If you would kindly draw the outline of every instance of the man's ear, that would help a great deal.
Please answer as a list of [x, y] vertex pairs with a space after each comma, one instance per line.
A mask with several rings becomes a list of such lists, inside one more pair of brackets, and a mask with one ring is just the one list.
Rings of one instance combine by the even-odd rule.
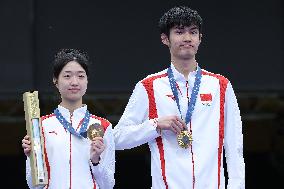
[[202, 39], [202, 34], [200, 32], [199, 37], [199, 43], [201, 43]]
[[161, 39], [162, 43], [168, 46], [169, 46], [169, 40], [167, 35], [163, 33], [161, 35]]

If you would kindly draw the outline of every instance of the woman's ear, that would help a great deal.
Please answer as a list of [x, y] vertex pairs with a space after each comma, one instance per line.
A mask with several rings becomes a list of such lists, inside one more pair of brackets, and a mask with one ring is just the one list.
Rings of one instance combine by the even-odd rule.
[[53, 78], [53, 82], [56, 87], [57, 87], [58, 83], [57, 84], [57, 79], [55, 78]]

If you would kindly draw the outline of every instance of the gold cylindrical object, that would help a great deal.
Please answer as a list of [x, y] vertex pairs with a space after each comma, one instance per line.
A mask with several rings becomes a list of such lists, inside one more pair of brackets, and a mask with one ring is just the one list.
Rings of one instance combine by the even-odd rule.
[[31, 151], [29, 156], [30, 160], [31, 171], [32, 177], [32, 183], [34, 187], [39, 186], [43, 186], [47, 185], [48, 181], [48, 178], [46, 165], [45, 158], [43, 141], [42, 130], [39, 104], [38, 93], [39, 92], [35, 91], [33, 93], [29, 92], [25, 92], [23, 95], [24, 106], [26, 125], [27, 134], [30, 138], [31, 144]]

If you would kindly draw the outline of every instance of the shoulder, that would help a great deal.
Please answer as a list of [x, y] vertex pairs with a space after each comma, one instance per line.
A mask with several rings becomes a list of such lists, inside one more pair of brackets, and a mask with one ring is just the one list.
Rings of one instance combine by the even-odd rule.
[[220, 84], [228, 84], [229, 82], [229, 80], [224, 76], [223, 75], [210, 72], [203, 69], [202, 70], [202, 76], [208, 77], [208, 79], [218, 80]]
[[41, 121], [44, 122], [52, 120], [53, 118], [57, 118], [56, 117], [54, 113], [52, 113], [41, 117]]
[[100, 123], [104, 128], [105, 131], [111, 124], [107, 119], [94, 115], [91, 115], [91, 118], [95, 120], [100, 122]]
[[167, 77], [167, 69], [165, 69], [161, 71], [156, 73], [152, 74], [149, 75], [140, 81], [143, 85], [151, 83], [153, 83], [153, 81], [159, 79]]

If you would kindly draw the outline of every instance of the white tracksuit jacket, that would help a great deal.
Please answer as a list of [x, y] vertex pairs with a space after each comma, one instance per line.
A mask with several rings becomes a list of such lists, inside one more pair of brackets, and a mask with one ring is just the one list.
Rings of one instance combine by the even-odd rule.
[[[167, 69], [158, 73], [151, 75], [137, 83], [124, 112], [119, 122], [114, 128], [114, 134], [116, 150], [129, 149], [148, 142], [151, 153], [151, 165], [152, 189], [225, 189], [225, 181], [223, 165], [223, 147], [225, 152], [228, 174], [229, 178], [228, 183], [228, 189], [245, 189], [245, 166], [243, 156], [243, 140], [241, 119], [236, 97], [230, 83], [225, 77], [202, 70], [202, 75], [201, 84], [191, 122], [192, 133], [193, 139], [192, 148], [182, 149], [177, 142], [176, 135], [171, 131], [163, 130], [160, 136], [157, 132], [152, 119], [170, 115], [180, 115], [171, 89], [167, 75]], [[174, 77], [177, 83], [178, 87], [181, 111], [185, 118], [188, 103], [194, 83], [196, 72], [191, 72], [187, 79], [171, 65]]]
[[[96, 166], [93, 166], [90, 161], [90, 145], [91, 141], [88, 139], [81, 139], [73, 135], [62, 126], [54, 114], [50, 114], [50, 115], [42, 117], [42, 124], [44, 139], [44, 146], [45, 148], [49, 182], [45, 188], [52, 189], [110, 189], [114, 188], [115, 154], [113, 133], [111, 124], [106, 120], [97, 116], [91, 115], [89, 125], [96, 123], [100, 123], [105, 129], [105, 133], [103, 139], [106, 146], [105, 150], [101, 155], [100, 163]], [[79, 130], [86, 112], [87, 108], [86, 105], [75, 110], [71, 116], [69, 110], [61, 106], [58, 106], [59, 111], [68, 122], [70, 122], [75, 129]], [[30, 165], [30, 161], [27, 157], [26, 166], [26, 176], [27, 182], [30, 188], [34, 188], [32, 185]]]

